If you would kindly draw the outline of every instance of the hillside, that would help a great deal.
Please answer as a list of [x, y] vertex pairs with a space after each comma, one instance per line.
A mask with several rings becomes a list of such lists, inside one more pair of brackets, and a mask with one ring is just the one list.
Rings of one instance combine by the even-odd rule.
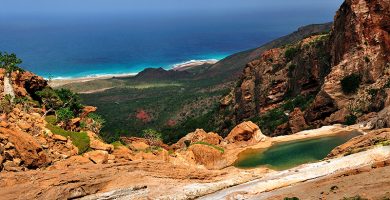
[[[199, 127], [210, 131], [218, 130], [218, 124], [214, 123], [213, 119], [219, 104], [219, 99], [228, 93], [231, 87], [236, 84], [237, 75], [244, 67], [247, 62], [257, 58], [266, 50], [298, 41], [311, 35], [329, 31], [331, 23], [301, 27], [295, 32], [266, 44], [258, 48], [235, 54], [224, 59], [213, 65], [207, 64], [188, 68], [184, 71], [165, 70], [161, 68], [155, 69], [146, 69], [133, 77], [118, 77], [110, 79], [99, 80], [68, 84], [62, 87], [68, 88], [76, 92], [81, 92], [83, 103], [99, 107], [98, 113], [104, 116], [107, 120], [107, 126], [103, 130], [105, 139], [116, 140], [120, 135], [139, 136], [145, 127], [152, 128], [164, 133], [166, 142], [176, 141], [187, 133]], [[139, 114], [145, 115], [139, 119]]]
[[358, 122], [377, 128], [386, 127], [388, 123], [384, 116], [387, 114], [389, 86], [389, 60], [390, 56], [389, 45], [389, 3], [385, 1], [366, 2], [362, 1], [345, 1], [338, 12], [337, 12], [331, 32], [307, 38], [301, 41], [279, 48], [272, 49], [263, 53], [260, 59], [248, 63], [243, 71], [239, 83], [229, 94], [222, 99], [222, 104], [219, 111], [220, 117], [221, 131], [245, 120], [252, 120], [260, 126], [265, 134], [272, 136], [290, 134], [305, 129], [338, 123], [351, 124]]

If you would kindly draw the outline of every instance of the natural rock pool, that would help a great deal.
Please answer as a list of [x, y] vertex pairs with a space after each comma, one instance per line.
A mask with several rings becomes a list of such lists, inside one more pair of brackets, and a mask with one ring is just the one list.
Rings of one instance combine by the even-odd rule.
[[336, 147], [346, 142], [352, 138], [361, 134], [358, 132], [350, 132], [332, 136], [320, 137], [321, 138], [308, 139], [285, 142], [278, 143], [266, 149], [249, 149], [244, 151], [239, 154], [234, 166], [241, 168], [251, 168], [261, 166], [266, 166], [275, 170], [285, 170], [302, 164], [320, 160], [324, 158]]

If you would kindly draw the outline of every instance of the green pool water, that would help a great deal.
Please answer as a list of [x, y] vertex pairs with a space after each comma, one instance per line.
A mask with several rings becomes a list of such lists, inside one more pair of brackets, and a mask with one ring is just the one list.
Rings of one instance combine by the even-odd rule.
[[282, 170], [291, 168], [302, 164], [320, 160], [324, 158], [336, 147], [344, 143], [354, 137], [361, 133], [355, 132], [350, 132], [332, 136], [287, 142], [280, 143], [276, 144], [269, 148], [265, 149], [252, 149], [246, 150], [240, 153], [234, 165], [235, 166], [241, 168], [251, 168], [261, 166], [266, 166], [272, 169], [278, 170]]

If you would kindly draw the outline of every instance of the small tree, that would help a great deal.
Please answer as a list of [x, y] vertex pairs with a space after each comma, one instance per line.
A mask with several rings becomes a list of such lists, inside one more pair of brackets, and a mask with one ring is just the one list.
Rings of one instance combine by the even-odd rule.
[[0, 51], [0, 67], [5, 69], [7, 74], [9, 74], [16, 70], [23, 71], [22, 69], [17, 66], [18, 65], [22, 63], [22, 60], [18, 58], [17, 58], [16, 54], [12, 53], [13, 54], [8, 54], [7, 52], [1, 53]]
[[142, 131], [142, 135], [145, 139], [149, 140], [152, 146], [156, 146], [158, 143], [158, 142], [162, 140], [162, 134], [153, 129], [146, 129]]
[[49, 113], [54, 111], [62, 106], [63, 104], [60, 98], [54, 90], [48, 87], [47, 87], [40, 91], [39, 90], [36, 94], [41, 98], [42, 105], [43, 104], [47, 110], [46, 111], [44, 115], [45, 116]]
[[72, 90], [61, 88], [63, 89], [60, 89], [54, 90], [57, 95], [59, 98], [63, 103], [62, 107], [67, 107], [72, 111], [73, 111], [75, 115], [79, 114], [81, 110], [83, 107], [80, 101], [80, 99], [79, 95], [71, 91]]

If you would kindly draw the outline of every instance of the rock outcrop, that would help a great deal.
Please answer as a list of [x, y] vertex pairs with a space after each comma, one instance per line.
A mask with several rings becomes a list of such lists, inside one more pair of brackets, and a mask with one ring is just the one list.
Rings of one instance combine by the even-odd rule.
[[[25, 72], [15, 71], [11, 73], [11, 75], [10, 80], [16, 96], [19, 97], [31, 97], [35, 100], [35, 92], [42, 90], [42, 89], [48, 85], [46, 80], [30, 72]], [[1, 83], [0, 90], [0, 97], [3, 98], [3, 83], [5, 74], [5, 70], [4, 69], [0, 69], [0, 80], [1, 78], [0, 85]]]
[[340, 157], [367, 150], [374, 147], [379, 145], [384, 146], [390, 145], [390, 131], [389, 127], [384, 129], [380, 129], [371, 131], [368, 133], [364, 135], [358, 136], [343, 144], [337, 147], [330, 152], [327, 157], [328, 158]]
[[[389, 35], [390, 27], [390, 9], [388, 0], [346, 0], [337, 13], [331, 32], [312, 36], [295, 43], [263, 52], [258, 59], [247, 64], [236, 86], [230, 94], [221, 99], [220, 116], [216, 117], [221, 123], [221, 132], [226, 132], [231, 128], [225, 125], [237, 124], [250, 119], [258, 123], [272, 124], [272, 127], [261, 126], [265, 135], [274, 135], [289, 134], [310, 127], [317, 127], [337, 123], [353, 122], [349, 119], [363, 116], [373, 112], [378, 112], [384, 108], [387, 102], [390, 84], [390, 39]], [[357, 83], [353, 87], [357, 87], [352, 94], [343, 90], [341, 81], [348, 76], [355, 77]], [[272, 114], [284, 112], [299, 118], [289, 119], [282, 115], [276, 116]], [[295, 112], [291, 113], [296, 108], [300, 108], [303, 114]], [[296, 126], [291, 120], [299, 122]]]
[[196, 129], [195, 131], [188, 134], [179, 140], [176, 144], [172, 145], [172, 148], [175, 149], [185, 148], [194, 143], [199, 142], [205, 142], [209, 144], [215, 145], [219, 145], [223, 138], [216, 133], [210, 132], [208, 133], [206, 132], [202, 129]]
[[228, 143], [245, 142], [249, 143], [247, 144], [257, 143], [265, 140], [267, 138], [262, 133], [260, 129], [257, 125], [250, 121], [246, 122], [244, 122], [234, 127], [225, 139]]

